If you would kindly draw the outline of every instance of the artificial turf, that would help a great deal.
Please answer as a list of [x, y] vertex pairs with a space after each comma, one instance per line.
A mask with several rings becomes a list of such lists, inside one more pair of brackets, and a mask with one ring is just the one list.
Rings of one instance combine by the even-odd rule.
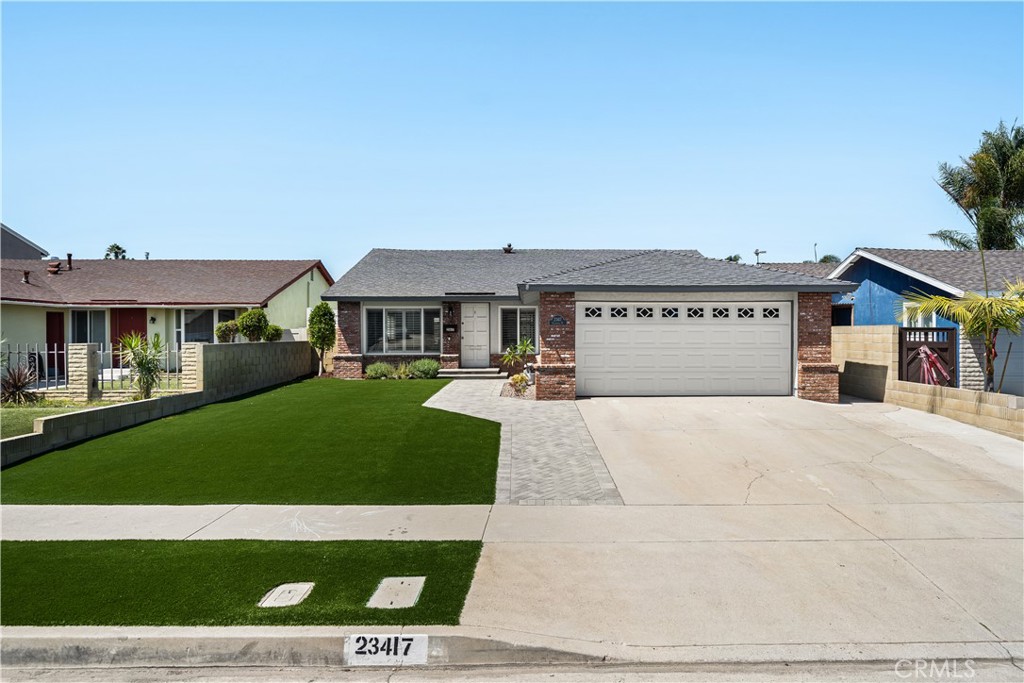
[[207, 406], [111, 434], [53, 452], [5, 470], [0, 477], [0, 502], [11, 504], [493, 504], [501, 425], [487, 420], [423, 407], [422, 403], [445, 384], [445, 380], [424, 380], [347, 382], [316, 378], [257, 394]]
[[[0, 585], [3, 601], [0, 623], [8, 625], [406, 625], [457, 624], [481, 549], [480, 542], [339, 541], [4, 541], [1, 545], [3, 564]], [[389, 576], [426, 576], [426, 580], [417, 605], [402, 609], [372, 609], [364, 607], [382, 579]], [[293, 607], [260, 608], [256, 605], [267, 592], [280, 584], [311, 581], [316, 584], [305, 601]]]

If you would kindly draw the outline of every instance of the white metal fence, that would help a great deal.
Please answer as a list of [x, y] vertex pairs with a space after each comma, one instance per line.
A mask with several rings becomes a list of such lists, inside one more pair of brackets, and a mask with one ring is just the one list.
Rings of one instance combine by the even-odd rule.
[[3, 368], [26, 367], [32, 371], [36, 379], [35, 390], [58, 389], [66, 389], [68, 385], [67, 369], [68, 349], [67, 344], [3, 344], [0, 350], [0, 360]]
[[[99, 356], [97, 378], [97, 385], [100, 390], [128, 390], [133, 389], [134, 371], [127, 359], [122, 355], [120, 344], [99, 344]], [[182, 387], [182, 350], [180, 345], [165, 345], [160, 360], [161, 372], [154, 393], [165, 391], [180, 391]]]

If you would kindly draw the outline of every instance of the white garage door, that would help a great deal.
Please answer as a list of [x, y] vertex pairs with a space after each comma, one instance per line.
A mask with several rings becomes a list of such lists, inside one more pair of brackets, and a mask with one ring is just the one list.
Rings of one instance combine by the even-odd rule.
[[630, 303], [578, 303], [576, 314], [576, 372], [577, 394], [581, 396], [622, 395], [790, 395], [792, 385], [792, 312], [790, 302]]

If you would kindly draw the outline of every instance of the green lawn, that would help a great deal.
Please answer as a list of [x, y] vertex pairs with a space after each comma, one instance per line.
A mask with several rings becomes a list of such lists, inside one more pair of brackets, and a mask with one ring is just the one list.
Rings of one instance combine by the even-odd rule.
[[97, 404], [58, 405], [46, 404], [41, 405], [30, 404], [18, 406], [12, 406], [4, 405], [0, 410], [0, 438], [6, 438], [31, 433], [33, 429], [33, 421], [37, 418], [64, 414], [97, 407]]
[[[4, 625], [347, 625], [457, 624], [481, 549], [480, 542], [427, 542], [371, 541], [321, 542], [297, 541], [6, 541], [2, 543], [3, 569], [0, 579], [3, 607], [0, 619]], [[381, 610], [364, 607], [382, 578], [389, 576], [426, 576], [419, 602], [413, 608]], [[289, 608], [260, 608], [256, 605], [266, 592], [283, 583], [308, 581], [317, 584], [303, 603]]]
[[500, 425], [486, 420], [425, 408], [420, 404], [446, 384], [443, 380], [370, 381], [352, 382], [315, 378], [251, 396], [211, 405], [112, 434], [54, 452], [10, 468], [0, 475], [0, 502], [8, 504], [486, 504], [494, 501]]

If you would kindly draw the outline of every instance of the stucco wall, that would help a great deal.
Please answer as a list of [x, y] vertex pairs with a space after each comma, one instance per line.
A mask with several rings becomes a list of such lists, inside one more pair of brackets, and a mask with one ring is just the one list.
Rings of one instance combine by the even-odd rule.
[[306, 324], [306, 310], [321, 302], [320, 296], [329, 286], [326, 280], [318, 269], [314, 268], [311, 273], [304, 275], [279, 293], [269, 301], [265, 311], [271, 323], [286, 328], [304, 328]]
[[13, 304], [3, 304], [0, 308], [0, 336], [5, 344], [15, 345], [20, 344], [39, 344], [41, 350], [46, 341], [46, 311], [55, 310], [37, 306], [28, 306]]

